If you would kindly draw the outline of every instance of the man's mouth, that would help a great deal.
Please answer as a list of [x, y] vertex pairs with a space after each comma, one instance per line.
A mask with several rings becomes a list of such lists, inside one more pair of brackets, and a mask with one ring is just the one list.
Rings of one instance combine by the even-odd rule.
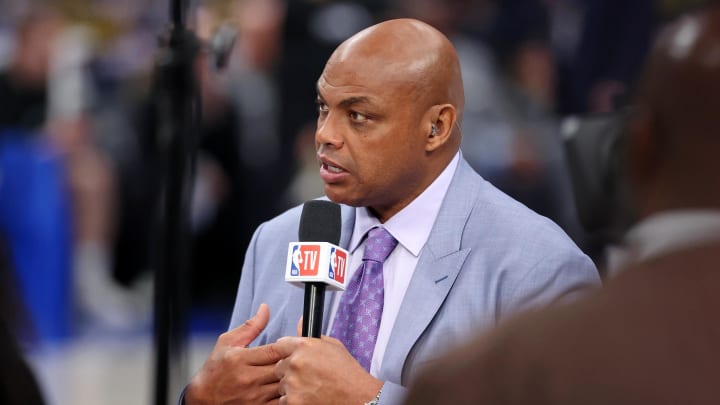
[[349, 175], [348, 171], [341, 167], [335, 165], [331, 163], [327, 160], [321, 159], [321, 164], [319, 172], [321, 179], [327, 184], [336, 184], [344, 179]]
[[323, 169], [333, 173], [341, 173], [345, 171], [341, 168], [331, 165], [332, 164], [323, 163], [322, 165]]

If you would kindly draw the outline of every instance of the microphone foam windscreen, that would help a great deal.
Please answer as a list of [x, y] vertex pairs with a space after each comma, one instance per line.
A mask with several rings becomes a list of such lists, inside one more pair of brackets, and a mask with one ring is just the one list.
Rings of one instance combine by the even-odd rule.
[[299, 229], [299, 242], [326, 242], [337, 245], [339, 244], [341, 231], [341, 210], [339, 205], [330, 201], [320, 200], [307, 201], [303, 206]]

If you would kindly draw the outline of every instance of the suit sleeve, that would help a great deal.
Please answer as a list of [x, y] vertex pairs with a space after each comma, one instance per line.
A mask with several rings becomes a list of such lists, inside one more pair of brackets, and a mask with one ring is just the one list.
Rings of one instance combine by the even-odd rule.
[[406, 397], [408, 392], [407, 388], [398, 384], [392, 383], [388, 381], [385, 381], [382, 390], [378, 403], [378, 405], [398, 405], [402, 404]]
[[593, 262], [573, 246], [573, 249], [548, 249], [549, 253], [545, 255], [535, 264], [519, 274], [519, 279], [509, 287], [505, 308], [504, 312], [515, 313], [552, 304], [571, 301], [583, 294], [600, 286], [599, 274]]
[[258, 246], [258, 241], [264, 225], [260, 225], [254, 233], [250, 243], [248, 246], [243, 266], [236, 298], [230, 322], [229, 329], [232, 329], [240, 325], [253, 315], [253, 303], [255, 275], [255, 257]]

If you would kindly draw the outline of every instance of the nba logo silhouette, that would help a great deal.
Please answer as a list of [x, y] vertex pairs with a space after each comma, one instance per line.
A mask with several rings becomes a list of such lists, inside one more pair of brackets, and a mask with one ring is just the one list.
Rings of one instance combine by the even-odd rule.
[[295, 277], [299, 275], [299, 268], [302, 262], [302, 258], [300, 252], [300, 246], [295, 244], [292, 248], [291, 263], [291, 267], [290, 274]]
[[329, 277], [335, 280], [340, 283], [344, 284], [345, 274], [345, 269], [347, 261], [347, 255], [345, 251], [339, 250], [332, 246], [330, 256]]

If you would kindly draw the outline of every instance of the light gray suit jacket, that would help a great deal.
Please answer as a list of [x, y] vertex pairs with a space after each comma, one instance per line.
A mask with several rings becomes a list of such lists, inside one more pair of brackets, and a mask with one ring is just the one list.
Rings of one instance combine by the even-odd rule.
[[[567, 298], [587, 288], [600, 285], [598, 274], [592, 262], [557, 225], [504, 194], [479, 176], [465, 161], [461, 159], [428, 240], [420, 255], [418, 263], [400, 309], [377, 377], [385, 381], [380, 404], [394, 404], [402, 402], [407, 384], [417, 371], [453, 345], [467, 338], [479, 329], [491, 327], [511, 313]], [[260, 226], [256, 231], [247, 252], [231, 324], [232, 329], [252, 316], [262, 302], [269, 305], [271, 314], [269, 324], [253, 345], [270, 343], [283, 336], [295, 336], [297, 323], [303, 312], [303, 289], [287, 284], [284, 279], [288, 243], [298, 239], [298, 227], [302, 207], [295, 207]], [[355, 220], [355, 208], [342, 205], [342, 221], [341, 246], [348, 247]], [[329, 292], [324, 303], [328, 315], [333, 292]], [[329, 316], [325, 316], [323, 324], [326, 331]]]

